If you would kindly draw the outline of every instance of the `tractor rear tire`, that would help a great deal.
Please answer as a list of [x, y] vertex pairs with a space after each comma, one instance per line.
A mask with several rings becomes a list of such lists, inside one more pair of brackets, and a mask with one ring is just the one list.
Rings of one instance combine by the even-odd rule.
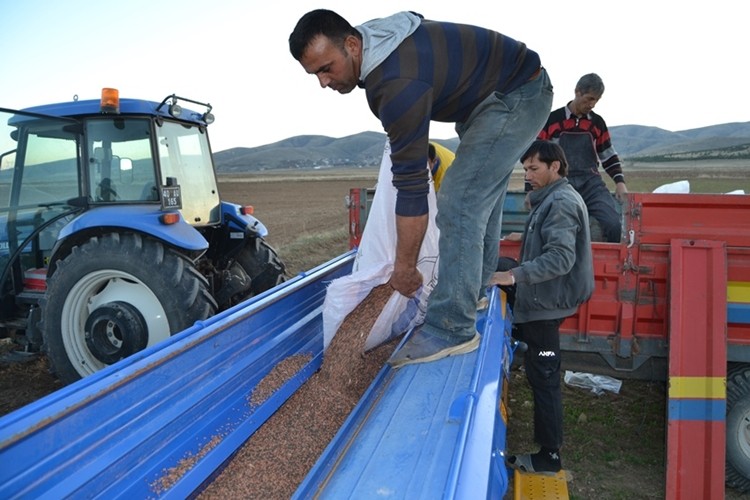
[[111, 233], [93, 238], [74, 248], [68, 256], [61, 260], [47, 282], [47, 290], [42, 305], [42, 328], [46, 353], [52, 369], [64, 384], [71, 383], [167, 338], [215, 314], [216, 304], [209, 291], [208, 282], [196, 269], [189, 259], [159, 242], [135, 233]]
[[750, 492], [750, 368], [743, 366], [730, 370], [727, 376], [726, 454], [726, 484], [731, 487], [743, 492]]
[[253, 296], [259, 294], [272, 288], [286, 280], [285, 272], [286, 272], [285, 266], [278, 256], [276, 250], [271, 247], [266, 241], [260, 238], [256, 238], [248, 243], [243, 249], [237, 257], [237, 261], [243, 268], [251, 279], [251, 292]]

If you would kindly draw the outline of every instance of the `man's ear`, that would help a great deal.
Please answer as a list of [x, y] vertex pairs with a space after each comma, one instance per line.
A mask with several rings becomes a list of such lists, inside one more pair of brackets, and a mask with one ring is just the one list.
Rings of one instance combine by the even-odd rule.
[[344, 41], [344, 45], [347, 50], [351, 55], [360, 56], [362, 49], [362, 41], [357, 37], [353, 35], [348, 35]]
[[549, 166], [550, 170], [551, 170], [554, 172], [559, 174], [559, 170], [561, 165], [560, 162], [561, 161], [555, 160]]

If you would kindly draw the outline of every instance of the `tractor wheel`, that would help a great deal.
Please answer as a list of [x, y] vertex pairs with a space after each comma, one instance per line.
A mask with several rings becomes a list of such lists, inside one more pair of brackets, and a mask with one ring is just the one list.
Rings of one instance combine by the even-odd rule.
[[276, 251], [264, 240], [260, 238], [256, 238], [248, 243], [243, 249], [237, 257], [237, 261], [243, 268], [247, 274], [251, 279], [251, 289], [252, 295], [256, 295], [268, 290], [285, 281], [285, 266], [278, 256]]
[[58, 262], [56, 269], [47, 281], [47, 289], [42, 307], [42, 326], [45, 348], [52, 370], [66, 384], [84, 377], [171, 336], [214, 314], [216, 305], [208, 290], [208, 283], [188, 259], [157, 241], [132, 233], [112, 233], [90, 239], [76, 248], [64, 259]]
[[727, 409], [726, 432], [726, 484], [742, 492], [750, 491], [750, 368], [743, 366], [730, 371], [727, 377]]

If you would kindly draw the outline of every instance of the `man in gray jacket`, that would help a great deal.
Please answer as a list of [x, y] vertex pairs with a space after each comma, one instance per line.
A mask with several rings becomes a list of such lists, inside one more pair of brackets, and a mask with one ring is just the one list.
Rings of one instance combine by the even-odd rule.
[[513, 309], [514, 336], [529, 346], [523, 358], [527, 376], [534, 397], [534, 438], [541, 447], [538, 453], [507, 456], [507, 462], [510, 467], [526, 472], [553, 474], [561, 470], [560, 448], [563, 440], [563, 428], [559, 326], [565, 318], [575, 313], [579, 305], [588, 300], [594, 289], [593, 269], [587, 209], [581, 197], [569, 184], [566, 177], [568, 165], [563, 151], [558, 144], [547, 141], [535, 141], [522, 157], [526, 180], [534, 188], [529, 197], [531, 209], [524, 231], [519, 267], [493, 274], [489, 285], [516, 285], [515, 298]]

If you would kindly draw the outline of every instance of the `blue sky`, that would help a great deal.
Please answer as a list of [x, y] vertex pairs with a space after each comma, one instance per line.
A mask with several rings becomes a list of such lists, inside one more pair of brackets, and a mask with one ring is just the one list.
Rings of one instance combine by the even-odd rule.
[[[217, 121], [210, 128], [214, 152], [238, 146], [254, 147], [305, 133], [341, 137], [368, 130], [383, 131], [377, 119], [370, 112], [361, 89], [344, 96], [320, 88], [288, 53], [287, 39], [298, 18], [309, 10], [321, 7], [334, 9], [354, 24], [409, 8], [429, 18], [475, 24], [491, 28], [523, 41], [540, 54], [555, 86], [555, 109], [571, 99], [576, 81], [583, 73], [596, 72], [603, 77], [607, 90], [596, 109], [610, 126], [630, 124], [653, 126], [675, 131], [730, 122], [750, 121], [750, 99], [747, 95], [750, 66], [745, 61], [749, 47], [741, 1], [609, 0], [594, 2], [464, 0], [457, 2], [427, 0], [367, 2], [338, 1], [173, 0], [0, 0], [0, 62], [0, 107], [15, 109], [39, 104], [99, 97], [102, 86], [119, 88], [121, 96], [159, 101], [171, 93], [211, 104]], [[455, 137], [451, 125], [433, 124], [433, 138]]]

